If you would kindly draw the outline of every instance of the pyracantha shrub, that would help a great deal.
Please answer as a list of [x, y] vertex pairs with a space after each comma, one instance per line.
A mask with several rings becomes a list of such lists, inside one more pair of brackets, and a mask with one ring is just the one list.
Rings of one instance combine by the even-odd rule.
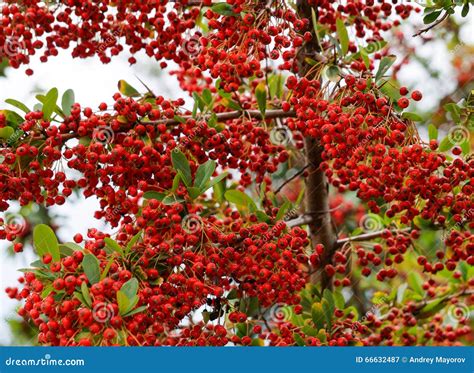
[[[20, 253], [32, 242], [39, 257], [19, 280], [21, 286], [7, 288], [8, 295], [22, 303], [17, 313], [37, 329], [38, 344], [67, 346], [112, 345], [270, 345], [274, 346], [419, 345], [448, 345], [472, 343], [470, 316], [473, 300], [474, 228], [474, 161], [470, 155], [469, 133], [473, 127], [473, 96], [445, 105], [454, 124], [441, 142], [436, 126], [429, 126], [429, 144], [418, 133], [419, 114], [406, 110], [424, 97], [420, 91], [397, 86], [396, 74], [407, 60], [396, 61], [394, 37], [403, 45], [402, 25], [421, 11], [428, 26], [417, 34], [423, 35], [453, 13], [456, 5], [423, 7], [418, 4], [368, 0], [358, 1], [298, 0], [293, 6], [283, 1], [228, 0], [224, 2], [200, 1], [89, 1], [65, 0], [51, 4], [35, 0], [5, 1], [0, 10], [0, 53], [13, 69], [27, 66], [26, 74], [31, 76], [30, 57], [37, 55], [44, 64], [63, 48], [79, 59], [97, 56], [103, 64], [126, 52], [132, 65], [140, 51], [179, 81], [183, 97], [172, 101], [147, 88], [143, 94], [122, 79], [110, 105], [103, 101], [93, 108], [76, 103], [71, 89], [61, 96], [55, 88], [38, 97], [39, 107], [32, 110], [16, 100], [6, 100], [17, 109], [0, 111], [0, 210], [5, 212], [0, 238], [12, 242], [14, 251]], [[53, 229], [44, 224], [31, 224], [9, 218], [13, 201], [23, 207], [36, 204], [44, 208], [65, 203], [76, 192], [100, 200], [94, 216], [113, 228], [114, 235], [90, 228], [85, 238], [78, 232], [70, 243], [59, 243]], [[465, 1], [463, 16], [470, 9]], [[185, 98], [195, 100], [190, 108]]]

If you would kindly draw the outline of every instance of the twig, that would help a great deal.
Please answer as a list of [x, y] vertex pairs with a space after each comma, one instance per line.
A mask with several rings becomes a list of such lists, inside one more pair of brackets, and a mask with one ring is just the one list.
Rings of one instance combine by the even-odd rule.
[[415, 37], [419, 36], [422, 34], [427, 32], [441, 23], [449, 17], [451, 15], [447, 12], [445, 12], [445, 14], [438, 20], [429, 26], [425, 28], [420, 30], [412, 36]]
[[[381, 236], [387, 231], [385, 230], [379, 230], [381, 231], [377, 231], [359, 235], [351, 237], [349, 237], [337, 240], [336, 245], [338, 247], [342, 246], [347, 243], [350, 242], [367, 241]], [[403, 228], [405, 229], [396, 230], [392, 230], [389, 232], [394, 233], [402, 233], [409, 232], [413, 229], [411, 228]]]
[[295, 174], [284, 182], [276, 189], [274, 193], [277, 194], [283, 189], [285, 185], [286, 185], [300, 175], [309, 167], [310, 167], [310, 164], [307, 164], [300, 170]]
[[[281, 109], [275, 109], [273, 110], [267, 110], [264, 116], [262, 114], [259, 110], [241, 110], [229, 112], [219, 113], [215, 114], [217, 119], [218, 120], [222, 121], [240, 118], [240, 117], [245, 116], [250, 118], [259, 119], [268, 119], [281, 118], [296, 117], [296, 112], [292, 110], [288, 111], [285, 111]], [[140, 122], [143, 124], [160, 124], [171, 125], [180, 123], [180, 121], [173, 119], [166, 120], [161, 120], [145, 122]], [[185, 116], [181, 117], [184, 120], [193, 118], [192, 116]], [[201, 118], [208, 119], [210, 115], [206, 115]]]

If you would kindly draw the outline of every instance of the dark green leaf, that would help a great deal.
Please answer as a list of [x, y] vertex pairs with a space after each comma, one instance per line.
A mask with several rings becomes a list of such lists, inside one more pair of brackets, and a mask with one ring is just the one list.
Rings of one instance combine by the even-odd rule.
[[181, 171], [182, 177], [183, 177], [183, 181], [186, 185], [187, 186], [191, 186], [192, 184], [192, 180], [191, 171], [190, 167], [189, 162], [186, 157], [180, 150], [176, 148], [172, 151], [171, 156], [173, 166], [176, 171]]
[[432, 124], [431, 123], [428, 127], [428, 132], [430, 141], [431, 140], [437, 140], [438, 134], [438, 129]]
[[423, 118], [418, 115], [418, 114], [410, 112], [405, 112], [402, 114], [402, 118], [405, 118], [410, 120], [419, 122], [423, 121]]
[[200, 165], [197, 170], [196, 173], [195, 177], [194, 186], [200, 189], [203, 189], [206, 184], [207, 184], [215, 170], [216, 166], [216, 162], [212, 160], [210, 160], [205, 163]]
[[45, 96], [42, 109], [44, 119], [46, 120], [50, 120], [52, 114], [55, 110], [57, 105], [58, 95], [58, 89], [56, 88], [52, 88]]
[[267, 103], [266, 104], [267, 97], [267, 93], [266, 86], [264, 82], [262, 82], [257, 85], [255, 92], [258, 107], [263, 117], [265, 115]]
[[131, 279], [124, 283], [121, 288], [120, 291], [121, 291], [130, 299], [137, 295], [138, 289], [138, 280], [135, 278], [131, 278]]
[[123, 315], [124, 317], [128, 317], [138, 313], [140, 313], [146, 310], [147, 308], [147, 306], [140, 306], [135, 309], [130, 311]]
[[44, 224], [39, 224], [35, 226], [33, 233], [33, 239], [34, 245], [39, 256], [41, 257], [49, 253], [52, 257], [54, 262], [60, 261], [60, 254], [58, 241], [56, 236], [53, 230], [48, 226]]
[[395, 56], [386, 56], [385, 58], [384, 56], [380, 62], [375, 78], [376, 81], [379, 81], [385, 74], [395, 61], [396, 60]]
[[443, 11], [439, 10], [438, 11], [434, 11], [424, 16], [423, 20], [424, 24], [429, 24], [435, 22], [438, 17], [441, 13]]
[[135, 245], [141, 238], [142, 233], [140, 230], [128, 243], [125, 250], [125, 255], [129, 255], [128, 254]]
[[141, 96], [139, 92], [133, 87], [124, 80], [120, 80], [118, 83], [118, 86], [119, 92], [128, 97], [139, 97]]
[[160, 201], [161, 201], [167, 196], [165, 195], [167, 194], [154, 191], [148, 191], [143, 194], [143, 198], [146, 199], [154, 199]]
[[64, 93], [62, 97], [61, 107], [63, 111], [66, 116], [70, 116], [72, 107], [75, 102], [75, 98], [74, 91], [70, 89], [69, 89], [64, 92]]
[[92, 254], [86, 254], [83, 259], [82, 264], [84, 272], [89, 280], [90, 284], [94, 284], [100, 281], [100, 266], [97, 257]]
[[120, 256], [123, 256], [124, 254], [121, 246], [114, 240], [109, 237], [105, 237], [104, 240], [106, 247], [118, 253], [119, 253]]
[[81, 290], [83, 298], [89, 308], [92, 306], [92, 302], [89, 291], [88, 287], [85, 281], [84, 280], [81, 284]]
[[28, 113], [32, 111], [24, 104], [14, 99], [6, 99], [5, 102], [23, 111], [23, 112]]
[[338, 37], [343, 55], [346, 55], [348, 51], [349, 45], [349, 38], [347, 30], [342, 19], [338, 18], [336, 21], [336, 28]]
[[233, 8], [230, 4], [223, 2], [221, 3], [217, 3], [212, 6], [211, 9], [214, 13], [216, 13], [220, 15], [229, 16], [236, 16], [237, 14], [233, 12]]

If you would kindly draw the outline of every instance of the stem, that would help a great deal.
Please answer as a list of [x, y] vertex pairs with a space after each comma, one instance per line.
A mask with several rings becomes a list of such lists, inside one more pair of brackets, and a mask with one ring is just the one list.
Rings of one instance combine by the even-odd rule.
[[[236, 119], [245, 116], [249, 118], [259, 119], [260, 120], [264, 119], [287, 118], [292, 117], [296, 117], [296, 112], [292, 110], [288, 111], [285, 111], [281, 109], [275, 109], [273, 110], [267, 110], [264, 116], [262, 114], [259, 110], [241, 110], [229, 112], [217, 113], [215, 114], [217, 119], [221, 121]], [[168, 119], [166, 120], [161, 120], [146, 122], [142, 122], [142, 124], [161, 124], [172, 125], [182, 123], [175, 119]], [[189, 119], [193, 119], [192, 115], [180, 117], [185, 120]], [[210, 117], [210, 115], [206, 115], [202, 117], [202, 119], [206, 119]]]
[[435, 27], [441, 23], [449, 17], [451, 15], [447, 12], [445, 12], [445, 14], [438, 20], [429, 26], [423, 29], [421, 29], [416, 33], [412, 36], [415, 37], [419, 36], [422, 34], [427, 32]]
[[[352, 242], [363, 241], [367, 241], [376, 238], [380, 237], [387, 231], [385, 230], [379, 230], [381, 231], [377, 231], [359, 235], [357, 236], [349, 237], [337, 240], [336, 245], [338, 247], [340, 247], [347, 243]], [[399, 233], [410, 232], [412, 228], [406, 228], [402, 229], [389, 231], [392, 233]]]

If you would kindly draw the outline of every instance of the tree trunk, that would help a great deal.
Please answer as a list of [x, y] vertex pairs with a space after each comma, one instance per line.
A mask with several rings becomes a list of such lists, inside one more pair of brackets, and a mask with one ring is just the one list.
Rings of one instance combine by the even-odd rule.
[[[318, 243], [324, 245], [324, 252], [321, 258], [321, 272], [316, 268], [312, 269], [313, 274], [310, 279], [311, 283], [315, 284], [321, 281], [322, 288], [330, 288], [331, 282], [324, 270], [325, 265], [331, 263], [333, 254], [336, 247], [337, 235], [331, 217], [329, 203], [329, 185], [325, 174], [320, 169], [323, 148], [315, 138], [307, 137], [305, 140], [305, 147], [307, 162], [310, 166], [309, 169], [309, 175], [306, 181], [305, 203], [306, 212], [311, 215], [313, 219], [309, 225], [311, 242], [314, 248]], [[309, 79], [316, 79], [316, 73], [308, 74], [310, 67], [305, 61], [306, 56], [318, 61], [317, 55], [321, 52], [313, 31], [313, 40], [305, 44], [299, 52], [299, 76], [304, 76]], [[297, 7], [299, 16], [312, 20], [312, 11], [306, 0], [297, 0]]]

